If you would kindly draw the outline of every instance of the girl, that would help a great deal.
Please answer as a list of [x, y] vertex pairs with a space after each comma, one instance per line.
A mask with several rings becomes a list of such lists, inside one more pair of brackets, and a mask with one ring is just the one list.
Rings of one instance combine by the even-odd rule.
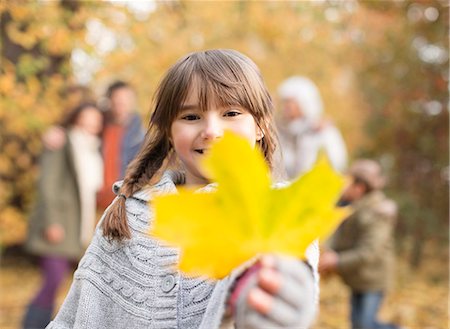
[[79, 106], [68, 115], [65, 124], [66, 129], [65, 143], [59, 150], [53, 150], [45, 149], [40, 162], [41, 171], [38, 194], [39, 198], [30, 221], [29, 234], [26, 245], [28, 251], [39, 256], [43, 277], [41, 288], [28, 307], [23, 323], [24, 328], [44, 328], [51, 320], [57, 290], [65, 276], [70, 269], [72, 261], [80, 259], [89, 243], [94, 232], [96, 221], [96, 210], [95, 197], [102, 184], [103, 168], [100, 151], [100, 141], [99, 137], [103, 124], [103, 114], [94, 104], [87, 103]]
[[186, 277], [173, 269], [178, 259], [178, 249], [167, 247], [147, 234], [154, 218], [147, 204], [155, 194], [174, 193], [180, 184], [214, 189], [198, 164], [214, 139], [220, 138], [225, 130], [230, 130], [244, 137], [253, 145], [261, 149], [270, 167], [276, 144], [275, 131], [272, 118], [272, 102], [256, 66], [250, 59], [233, 50], [208, 50], [187, 55], [170, 68], [157, 90], [153, 112], [144, 144], [137, 156], [128, 168], [124, 181], [113, 186], [117, 197], [105, 213], [94, 238], [74, 275], [74, 281], [64, 304], [49, 328], [196, 328], [213, 329], [234, 326], [238, 328], [307, 328], [314, 318], [317, 291], [315, 284], [317, 260], [317, 248], [308, 252], [314, 256], [308, 265], [296, 260], [270, 256], [264, 257], [254, 265], [246, 264], [221, 281], [213, 282], [200, 278]]

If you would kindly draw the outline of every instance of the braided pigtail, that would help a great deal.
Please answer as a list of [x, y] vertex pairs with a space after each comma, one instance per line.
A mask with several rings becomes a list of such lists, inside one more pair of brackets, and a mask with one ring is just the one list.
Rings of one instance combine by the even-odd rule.
[[165, 167], [164, 163], [171, 149], [169, 142], [162, 135], [159, 139], [155, 139], [148, 132], [144, 144], [136, 157], [127, 168], [127, 171], [123, 183], [121, 187], [119, 196], [107, 210], [104, 219], [102, 223], [103, 235], [111, 240], [121, 240], [131, 238], [131, 233], [127, 222], [125, 202], [127, 198], [131, 196], [137, 191], [141, 189], [146, 185], [152, 182], [152, 178], [156, 177], [159, 172]]

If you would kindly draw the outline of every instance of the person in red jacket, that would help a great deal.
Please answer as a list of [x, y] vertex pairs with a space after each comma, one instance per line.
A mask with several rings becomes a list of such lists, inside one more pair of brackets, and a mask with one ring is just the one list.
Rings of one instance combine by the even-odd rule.
[[[123, 178], [125, 173], [126, 168], [137, 153], [144, 138], [144, 133], [140, 117], [136, 110], [136, 97], [135, 92], [131, 85], [123, 81], [114, 81], [108, 88], [106, 94], [107, 101], [105, 126], [102, 136], [102, 153], [104, 164], [104, 183], [102, 188], [97, 195], [97, 206], [99, 211], [104, 211], [114, 198], [114, 194], [112, 191], [112, 184]], [[47, 149], [56, 150], [62, 147], [65, 142], [65, 127], [56, 125], [48, 129], [43, 138], [44, 145]]]
[[134, 90], [128, 83], [121, 81], [116, 81], [109, 86], [106, 95], [109, 103], [105, 127], [102, 138], [103, 146], [102, 151], [104, 163], [104, 183], [102, 188], [97, 195], [97, 201], [98, 209], [102, 211], [107, 208], [115, 196], [112, 190], [112, 185], [117, 181], [124, 178], [126, 168], [138, 152], [144, 138], [144, 134], [140, 117], [136, 111], [136, 96]]

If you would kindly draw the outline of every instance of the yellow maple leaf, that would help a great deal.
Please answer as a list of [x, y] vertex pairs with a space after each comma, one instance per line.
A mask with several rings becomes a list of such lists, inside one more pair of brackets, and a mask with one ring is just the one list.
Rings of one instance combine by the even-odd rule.
[[219, 279], [224, 277], [240, 264], [262, 253], [280, 253], [303, 258], [307, 248], [314, 240], [326, 238], [349, 213], [348, 209], [335, 206], [344, 184], [344, 178], [333, 170], [325, 158], [320, 159], [312, 170], [285, 187], [277, 188], [272, 187], [268, 168], [259, 150], [252, 148], [246, 140], [231, 133], [226, 133], [224, 137], [213, 145], [209, 155], [205, 157], [204, 167], [213, 181], [217, 183], [217, 189], [212, 192], [197, 192], [181, 187], [178, 194], [158, 196], [151, 201], [155, 212], [155, 220], [151, 233], [155, 237], [181, 249], [180, 270], [190, 275], [205, 275], [211, 278]]

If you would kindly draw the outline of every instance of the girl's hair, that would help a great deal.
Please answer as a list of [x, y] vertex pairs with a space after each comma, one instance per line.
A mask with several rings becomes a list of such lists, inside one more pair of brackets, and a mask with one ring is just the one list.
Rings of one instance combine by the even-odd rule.
[[117, 199], [108, 209], [102, 224], [103, 234], [110, 239], [120, 240], [132, 237], [126, 219], [125, 200], [147, 184], [156, 182], [174, 157], [174, 152], [169, 140], [171, 126], [178, 114], [191, 88], [195, 83], [197, 87], [201, 110], [206, 111], [212, 103], [221, 106], [238, 105], [248, 110], [253, 116], [256, 123], [263, 132], [263, 137], [258, 143], [268, 165], [272, 169], [273, 157], [277, 142], [276, 132], [273, 121], [273, 104], [258, 68], [252, 60], [237, 51], [219, 49], [191, 53], [180, 59], [170, 68], [160, 83], [154, 98], [154, 108], [144, 142], [136, 157], [127, 168], [126, 174]]

